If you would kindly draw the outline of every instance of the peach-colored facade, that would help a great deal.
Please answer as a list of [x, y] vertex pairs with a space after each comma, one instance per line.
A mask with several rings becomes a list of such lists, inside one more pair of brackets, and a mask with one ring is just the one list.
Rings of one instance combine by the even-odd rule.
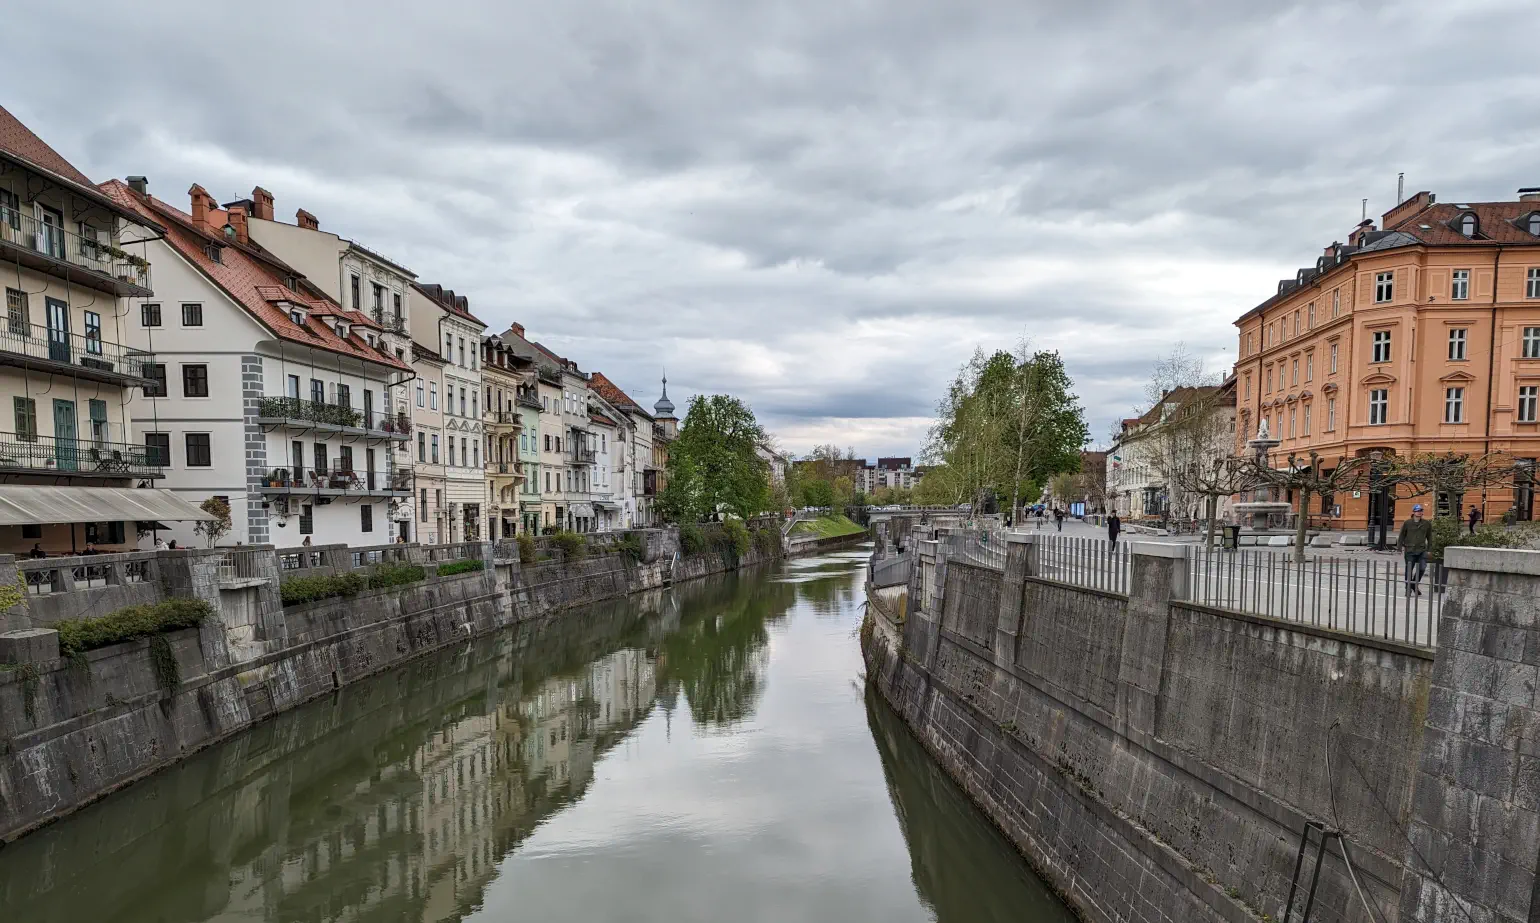
[[[1540, 457], [1540, 196], [1540, 192], [1525, 190], [1516, 201], [1453, 206], [1421, 192], [1384, 215], [1384, 231], [1365, 221], [1345, 244], [1329, 247], [1315, 266], [1279, 283], [1279, 293], [1238, 319], [1237, 452], [1243, 452], [1263, 416], [1280, 443], [1274, 459], [1318, 452], [1328, 468], [1338, 459], [1379, 451], [1401, 455], [1423, 452], [1506, 453], [1523, 460]], [[1369, 491], [1312, 503], [1311, 518], [1325, 528], [1360, 529], [1379, 518]], [[1487, 521], [1499, 520], [1517, 501], [1519, 519], [1535, 517], [1533, 491], [1504, 489], [1464, 499], [1482, 508]], [[1414, 501], [1402, 499], [1392, 512], [1391, 524], [1400, 523]]]

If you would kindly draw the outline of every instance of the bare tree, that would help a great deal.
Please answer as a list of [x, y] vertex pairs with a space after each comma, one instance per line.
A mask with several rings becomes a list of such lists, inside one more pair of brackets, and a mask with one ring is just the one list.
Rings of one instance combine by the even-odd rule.
[[1503, 453], [1470, 455], [1446, 452], [1442, 453], [1423, 453], [1391, 459], [1390, 472], [1395, 481], [1406, 486], [1411, 497], [1431, 495], [1435, 511], [1440, 498], [1447, 498], [1453, 517], [1459, 520], [1463, 506], [1463, 498], [1468, 493], [1493, 487], [1513, 485], [1518, 468], [1515, 459]]
[[1298, 501], [1293, 560], [1302, 562], [1305, 557], [1308, 514], [1311, 497], [1334, 494], [1346, 490], [1361, 489], [1369, 482], [1374, 459], [1364, 456], [1339, 458], [1333, 467], [1327, 469], [1318, 452], [1311, 451], [1307, 457], [1289, 454], [1286, 468], [1273, 468], [1265, 456], [1246, 460], [1247, 474], [1254, 484], [1265, 484], [1280, 490], [1293, 491]]

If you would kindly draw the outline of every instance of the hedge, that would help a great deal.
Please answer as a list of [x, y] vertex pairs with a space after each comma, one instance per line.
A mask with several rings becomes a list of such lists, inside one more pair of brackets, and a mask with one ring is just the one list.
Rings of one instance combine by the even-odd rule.
[[485, 564], [482, 559], [467, 559], [439, 565], [436, 572], [439, 577], [480, 571], [484, 570]]
[[733, 549], [740, 558], [748, 552], [751, 546], [751, 538], [747, 528], [741, 520], [729, 519], [722, 524], [723, 534], [726, 541]]
[[560, 548], [566, 560], [574, 560], [582, 558], [587, 553], [587, 542], [584, 536], [574, 532], [563, 530], [559, 530], [552, 535], [553, 541]]
[[519, 557], [521, 564], [533, 564], [537, 557], [537, 546], [533, 537], [526, 533], [520, 533], [516, 538], [519, 551]]
[[87, 651], [130, 640], [157, 635], [178, 629], [194, 627], [214, 614], [212, 606], [202, 599], [179, 598], [156, 603], [131, 606], [97, 618], [62, 620], [53, 626], [58, 632], [61, 655], [67, 657], [77, 656]]
[[280, 593], [283, 606], [291, 605], [336, 597], [350, 597], [366, 589], [379, 589], [416, 583], [426, 579], [426, 570], [417, 564], [383, 563], [372, 567], [367, 573], [347, 572], [332, 575], [291, 577], [280, 582]]
[[706, 542], [706, 536], [700, 526], [692, 523], [684, 523], [679, 526], [679, 534], [682, 550], [687, 554], [694, 554], [704, 549]]

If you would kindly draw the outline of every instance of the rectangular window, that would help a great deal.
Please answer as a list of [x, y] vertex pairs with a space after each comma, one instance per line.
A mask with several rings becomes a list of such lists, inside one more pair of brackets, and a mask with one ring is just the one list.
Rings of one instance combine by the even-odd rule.
[[547, 433], [548, 434], [543, 434], [544, 444], [544, 452], [551, 452], [551, 435]]
[[37, 420], [35, 398], [13, 397], [13, 404], [15, 420], [15, 433], [19, 441], [30, 442], [35, 442], [37, 438]]
[[186, 467], [211, 467], [211, 457], [210, 433], [186, 433], [185, 437]]
[[291, 460], [293, 468], [292, 474], [293, 482], [299, 484], [304, 484], [304, 444], [300, 441], [296, 440], [291, 442]]
[[468, 451], [468, 441], [466, 437], [461, 437], [460, 444], [460, 458], [462, 467], [470, 465], [470, 455]]
[[1466, 328], [1453, 328], [1449, 332], [1447, 355], [1448, 360], [1463, 360], [1467, 359], [1466, 352], [1467, 332]]
[[1326, 430], [1330, 432], [1335, 430], [1335, 398], [1328, 398], [1327, 403], [1327, 407]]
[[422, 379], [418, 378], [416, 382], [416, 405], [420, 408], [425, 407], [425, 385]]
[[436, 382], [429, 382], [429, 409], [438, 410], [438, 386]]
[[433, 464], [439, 464], [439, 437], [436, 433], [430, 436], [430, 462]]
[[1315, 325], [1315, 306], [1314, 301], [1308, 304], [1307, 317], [1307, 321], [1308, 327], [1313, 329]]
[[428, 488], [421, 488], [419, 515], [420, 522], [428, 522]]
[[1340, 288], [1332, 290], [1332, 317], [1335, 318], [1339, 316], [1340, 310]]
[[376, 283], [371, 283], [372, 288], [373, 308], [376, 313], [383, 319], [384, 300], [384, 287]]
[[447, 451], [447, 464], [452, 467], [456, 465], [456, 444], [454, 439], [451, 435], [446, 441]]
[[148, 328], [162, 326], [162, 318], [161, 305], [157, 303], [145, 303], [141, 305], [141, 322], [142, 326]]
[[1313, 352], [1306, 355], [1305, 380], [1307, 383], [1313, 380]]
[[1540, 403], [1540, 386], [1529, 385], [1519, 387], [1518, 416], [1519, 422], [1533, 423], [1537, 421], [1537, 403]]
[[479, 392], [472, 392], [471, 397], [471, 412], [470, 416], [474, 419], [479, 417], [478, 401], [479, 397]]
[[313, 534], [314, 525], [312, 504], [304, 504], [300, 507], [299, 526], [299, 533], [302, 535], [309, 535]]
[[1526, 297], [1532, 299], [1540, 298], [1540, 267], [1530, 267], [1527, 272]]
[[1311, 412], [1312, 408], [1310, 404], [1306, 404], [1303, 409], [1303, 435], [1307, 437], [1311, 435]]
[[1522, 346], [1522, 357], [1527, 359], [1540, 358], [1540, 327], [1524, 327], [1523, 331]]
[[545, 492], [548, 493], [552, 492], [551, 485], [551, 474], [548, 470], [545, 474]]
[[466, 367], [466, 355], [465, 342], [464, 338], [460, 338], [458, 342], [459, 354], [458, 364], [462, 367]]
[[361, 279], [358, 274], [354, 273], [350, 275], [350, 286], [351, 304], [352, 308], [356, 310], [361, 308]]
[[147, 462], [152, 465], [169, 466], [171, 462], [170, 455], [170, 433], [144, 433]]
[[1295, 437], [1296, 417], [1297, 415], [1295, 410], [1291, 408], [1289, 412], [1288, 421], [1288, 431], [1287, 436], [1291, 439]]
[[1298, 336], [1301, 332], [1301, 314], [1300, 310], [1296, 309], [1293, 316], [1293, 335]]
[[317, 379], [311, 379], [310, 384], [310, 398], [312, 403], [320, 405], [326, 403], [326, 396], [325, 383]]
[[398, 323], [402, 320], [402, 295], [398, 292], [392, 292], [393, 310], [393, 320]]
[[1254, 353], [1254, 339], [1253, 334], [1248, 333], [1246, 341], [1246, 353], [1249, 355]]
[[1249, 402], [1251, 387], [1251, 380], [1248, 374], [1244, 380], [1244, 392], [1243, 399]]
[[351, 391], [349, 385], [338, 383], [335, 387], [336, 406], [343, 408], [351, 408]]
[[467, 415], [466, 411], [467, 405], [467, 399], [466, 388], [462, 386], [459, 389], [459, 415], [463, 417]]
[[473, 447], [472, 456], [472, 467], [481, 468], [480, 453], [480, 445], [478, 441]]
[[354, 470], [353, 461], [353, 450], [351, 446], [344, 445], [339, 448], [337, 471], [342, 472], [351, 472]]
[[453, 342], [454, 338], [451, 334], [445, 333], [445, 348], [443, 353], [443, 357], [446, 362], [453, 362]]
[[373, 532], [373, 507], [369, 504], [364, 504], [360, 506], [360, 522], [361, 532], [368, 533]]
[[143, 387], [143, 394], [147, 397], [162, 397], [167, 395], [167, 371], [164, 363], [145, 363], [144, 368], [144, 376], [153, 382]]
[[419, 430], [417, 436], [418, 460], [422, 463], [426, 463], [426, 434]]
[[1464, 387], [1448, 387], [1446, 391], [1444, 422], [1454, 424], [1463, 423], [1463, 405]]
[[203, 327], [203, 315], [201, 303], [185, 303], [181, 305], [182, 317], [182, 323], [184, 327]]
[[1373, 331], [1372, 340], [1372, 350], [1371, 363], [1382, 363], [1389, 362], [1391, 358], [1391, 331]]
[[85, 346], [87, 354], [101, 355], [103, 349], [102, 344], [101, 317], [99, 313], [85, 310], [84, 314], [85, 326]]
[[208, 369], [206, 364], [187, 364], [182, 366], [184, 397], [195, 398], [209, 397]]
[[1299, 361], [1297, 358], [1292, 360], [1291, 375], [1291, 386], [1297, 386], [1299, 383]]
[[1329, 372], [1334, 375], [1338, 369], [1338, 344], [1331, 343], [1329, 353]]
[[1470, 271], [1466, 269], [1457, 269], [1452, 272], [1451, 300], [1465, 300], [1469, 298], [1469, 279]]
[[329, 469], [328, 446], [324, 443], [317, 442], [313, 444], [314, 465], [317, 473], [329, 473]]
[[1376, 303], [1385, 303], [1391, 301], [1394, 295], [1394, 272], [1381, 272], [1376, 275], [1374, 299]]
[[1272, 389], [1272, 369], [1270, 367], [1265, 370], [1265, 388], [1264, 393], [1271, 393]]
[[298, 375], [287, 375], [285, 396], [296, 401], [300, 398], [300, 379]]
[[1388, 411], [1388, 389], [1371, 389], [1369, 396], [1369, 425], [1381, 425], [1386, 423]]

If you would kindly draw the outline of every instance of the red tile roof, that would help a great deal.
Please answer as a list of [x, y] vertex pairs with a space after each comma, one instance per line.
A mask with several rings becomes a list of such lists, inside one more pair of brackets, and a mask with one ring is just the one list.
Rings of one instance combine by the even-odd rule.
[[[1397, 221], [1383, 230], [1404, 232], [1431, 246], [1489, 246], [1494, 243], [1513, 244], [1540, 244], [1540, 237], [1528, 233], [1527, 228], [1519, 226], [1517, 221], [1540, 209], [1540, 201], [1514, 201], [1478, 203], [1438, 203], [1429, 205]], [[1478, 218], [1477, 237], [1468, 238], [1454, 227], [1454, 222], [1466, 212], [1473, 212]]]
[[638, 413], [649, 418], [652, 416], [602, 373], [596, 371], [589, 374], [589, 387], [596, 392], [605, 400], [622, 411]]
[[598, 412], [590, 411], [589, 416], [591, 421], [610, 426], [617, 426], [618, 424], [607, 416]]
[[[411, 367], [379, 348], [372, 347], [351, 329], [348, 338], [339, 337], [333, 328], [317, 319], [314, 315], [335, 315], [365, 327], [375, 327], [359, 312], [345, 309], [326, 298], [296, 291], [286, 285], [285, 270], [252, 251], [219, 238], [195, 226], [189, 215], [152, 196], [140, 196], [119, 180], [111, 180], [99, 188], [114, 201], [146, 217], [164, 219], [166, 242], [279, 338], [339, 354], [358, 358], [407, 372]], [[303, 326], [294, 322], [287, 311], [277, 305], [282, 300], [305, 306], [311, 312]], [[221, 262], [214, 262], [205, 252], [209, 243], [221, 244]]]
[[2, 106], [0, 106], [0, 149], [68, 180], [89, 187], [95, 186], [91, 180], [83, 174]]

